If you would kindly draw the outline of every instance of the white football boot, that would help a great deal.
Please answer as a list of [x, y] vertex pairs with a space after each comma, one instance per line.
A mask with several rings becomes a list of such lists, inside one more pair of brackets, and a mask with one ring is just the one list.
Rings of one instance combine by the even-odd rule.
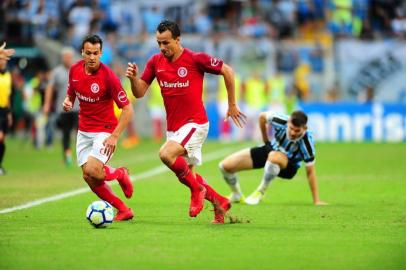
[[259, 204], [259, 202], [263, 199], [264, 195], [265, 194], [260, 191], [255, 191], [245, 199], [245, 203], [251, 205], [255, 205]]
[[239, 203], [244, 204], [245, 202], [245, 196], [241, 193], [236, 192], [232, 192], [227, 198], [229, 199], [230, 203]]

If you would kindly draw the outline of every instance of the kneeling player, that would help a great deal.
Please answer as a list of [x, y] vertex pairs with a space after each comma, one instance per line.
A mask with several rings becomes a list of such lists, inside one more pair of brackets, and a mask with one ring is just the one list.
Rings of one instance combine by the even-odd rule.
[[[303, 160], [306, 165], [306, 172], [309, 185], [313, 198], [314, 205], [325, 205], [325, 202], [320, 201], [318, 193], [316, 175], [314, 163], [315, 161], [315, 148], [311, 132], [307, 130], [307, 115], [301, 111], [295, 111], [290, 116], [277, 114], [270, 112], [262, 112], [259, 117], [259, 123], [264, 144], [263, 146], [244, 149], [229, 156], [220, 162], [219, 166], [225, 180], [233, 191], [229, 199], [233, 202], [244, 202], [248, 204], [255, 205], [259, 203], [264, 196], [270, 182], [278, 176], [285, 179], [293, 179]], [[250, 196], [245, 199], [238, 182], [236, 173], [244, 170], [257, 169], [264, 168], [264, 172], [262, 181], [258, 187]], [[269, 125], [272, 129], [273, 138], [271, 142], [269, 139], [267, 126]]]

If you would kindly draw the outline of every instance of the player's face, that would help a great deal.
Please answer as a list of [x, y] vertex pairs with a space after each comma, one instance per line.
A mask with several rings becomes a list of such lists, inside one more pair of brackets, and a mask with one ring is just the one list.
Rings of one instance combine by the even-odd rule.
[[100, 64], [100, 58], [102, 54], [101, 50], [100, 45], [99, 43], [93, 44], [87, 41], [84, 45], [82, 52], [82, 55], [85, 62], [85, 66], [87, 70], [91, 72], [97, 70]]
[[157, 30], [156, 34], [157, 42], [161, 52], [166, 58], [171, 59], [173, 58], [175, 54], [179, 52], [180, 48], [180, 42], [179, 44], [180, 39], [179, 37], [175, 39], [172, 37], [172, 33], [168, 30], [161, 33], [160, 34]]
[[307, 126], [300, 126], [300, 127], [293, 125], [294, 124], [290, 122], [292, 121], [288, 121], [288, 126], [287, 130], [288, 134], [288, 138], [291, 140], [295, 140], [299, 138], [304, 134], [307, 129]]

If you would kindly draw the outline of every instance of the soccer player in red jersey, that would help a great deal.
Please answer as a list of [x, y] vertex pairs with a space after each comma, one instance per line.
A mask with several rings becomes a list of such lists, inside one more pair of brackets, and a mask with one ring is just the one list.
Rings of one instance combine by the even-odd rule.
[[[108, 202], [118, 210], [115, 220], [119, 221], [132, 219], [134, 215], [132, 210], [118, 197], [114, 193], [105, 182], [117, 179], [126, 197], [131, 198], [133, 191], [133, 187], [127, 169], [123, 167], [113, 168], [106, 164], [110, 159], [114, 151], [119, 137], [132, 117], [133, 109], [118, 78], [109, 67], [100, 62], [102, 51], [102, 39], [96, 35], [89, 35], [84, 38], [81, 51], [83, 59], [75, 64], [70, 68], [67, 95], [63, 103], [63, 109], [67, 112], [71, 110], [76, 98], [79, 100], [79, 127], [77, 137], [77, 157], [78, 165], [82, 167], [83, 178], [88, 184], [92, 191], [100, 198]], [[123, 110], [118, 121], [114, 114], [113, 101]]]
[[140, 78], [137, 77], [138, 71], [138, 65], [129, 62], [126, 76], [130, 79], [132, 91], [135, 97], [140, 98], [145, 94], [149, 86], [155, 78], [160, 86], [167, 117], [167, 140], [161, 148], [159, 154], [160, 158], [165, 165], [173, 171], [181, 182], [191, 189], [191, 201], [189, 211], [190, 217], [196, 217], [203, 208], [205, 198], [214, 205], [215, 217], [212, 223], [224, 223], [224, 215], [231, 206], [228, 199], [220, 195], [198, 174], [193, 172], [194, 166], [201, 164], [201, 147], [207, 136], [209, 124], [205, 109], [202, 100], [203, 80], [205, 72], [223, 75], [228, 95], [228, 107], [227, 118], [231, 117], [237, 126], [241, 127], [245, 122], [245, 115], [241, 112], [236, 104], [234, 89], [234, 74], [232, 68], [219, 59], [210, 56], [204, 53], [198, 53], [182, 47], [180, 43], [180, 30], [176, 23], [169, 21], [163, 21], [158, 25], [156, 34], [157, 42], [161, 52], [152, 56], [148, 61], [144, 71]]

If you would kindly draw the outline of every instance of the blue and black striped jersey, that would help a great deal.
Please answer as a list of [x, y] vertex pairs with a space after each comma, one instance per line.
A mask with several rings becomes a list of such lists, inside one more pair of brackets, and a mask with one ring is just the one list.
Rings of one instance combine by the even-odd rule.
[[287, 124], [289, 116], [283, 114], [279, 114], [268, 111], [266, 116], [267, 122], [271, 127], [273, 136], [271, 142], [273, 149], [281, 152], [285, 153], [290, 161], [296, 163], [299, 168], [302, 160], [308, 165], [312, 165], [315, 160], [315, 145], [311, 131], [307, 130], [300, 139], [293, 140], [289, 140], [287, 132]]

